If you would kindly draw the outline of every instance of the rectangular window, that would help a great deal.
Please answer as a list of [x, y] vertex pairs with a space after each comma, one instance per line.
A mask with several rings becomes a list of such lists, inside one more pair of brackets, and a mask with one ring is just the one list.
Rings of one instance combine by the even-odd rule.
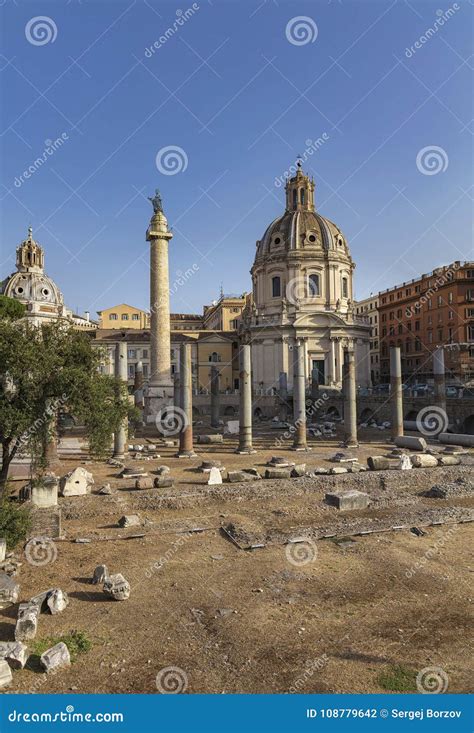
[[408, 331], [412, 331], [412, 323], [410, 320], [407, 324], [407, 327]]
[[124, 321], [128, 320], [129, 317], [127, 313], [123, 313], [121, 316], [121, 320], [126, 320]]
[[138, 321], [139, 319], [139, 314], [134, 313], [133, 315], [132, 313], [131, 320], [134, 321]]
[[129, 379], [133, 379], [135, 375], [135, 364], [129, 364], [128, 367], [128, 375]]
[[136, 358], [136, 349], [129, 349], [128, 352], [128, 358]]
[[143, 364], [143, 375], [144, 379], [147, 379], [148, 377], [149, 369], [148, 364]]
[[433, 341], [433, 334], [431, 330], [429, 333], [428, 331], [428, 343], [430, 343], [430, 345]]
[[[454, 313], [453, 311], [449, 311], [449, 317], [448, 315], [449, 320], [453, 320], [454, 318]], [[471, 309], [473, 313], [474, 316], [474, 309]]]
[[113, 314], [109, 314], [109, 320], [118, 320], [118, 315], [115, 313], [111, 313]]
[[442, 296], [440, 295], [438, 295], [438, 306], [441, 306], [443, 301], [442, 300]]
[[422, 323], [418, 320], [416, 321], [415, 322], [415, 331], [420, 331], [420, 323]]
[[441, 342], [443, 339], [443, 329], [441, 328], [442, 329], [438, 329], [438, 340]]
[[142, 349], [142, 358], [148, 358], [148, 349]]
[[453, 301], [453, 293], [451, 290], [448, 295], [448, 303], [450, 303], [450, 305]]

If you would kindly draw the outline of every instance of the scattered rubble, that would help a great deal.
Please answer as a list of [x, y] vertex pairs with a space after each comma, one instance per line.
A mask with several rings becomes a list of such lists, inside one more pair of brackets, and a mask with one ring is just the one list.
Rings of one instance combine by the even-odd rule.
[[369, 496], [365, 493], [355, 490], [353, 490], [340, 492], [326, 493], [325, 498], [326, 502], [342, 511], [346, 511], [358, 509], [366, 509], [369, 504]]
[[141, 522], [140, 517], [135, 514], [133, 515], [124, 515], [119, 519], [118, 524], [119, 527], [124, 528], [135, 526], [140, 526]]
[[46, 602], [50, 612], [53, 615], [60, 613], [68, 606], [69, 600], [67, 594], [58, 588], [53, 590], [48, 596]]
[[120, 601], [128, 599], [130, 595], [130, 585], [121, 573], [117, 573], [106, 578], [104, 582], [103, 589], [104, 593], [115, 600]]
[[43, 653], [40, 658], [40, 664], [46, 673], [51, 672], [59, 668], [70, 666], [71, 662], [68, 648], [64, 642], [60, 642]]
[[5, 659], [0, 659], [0, 688], [6, 687], [10, 685], [12, 681], [12, 674], [10, 666]]
[[0, 609], [6, 608], [11, 605], [17, 602], [20, 590], [20, 586], [5, 572], [0, 572]]
[[12, 642], [0, 642], [0, 660], [4, 660], [8, 662], [9, 666], [13, 669], [21, 669], [25, 666], [28, 656], [28, 649], [26, 645], [18, 641]]
[[96, 585], [104, 583], [108, 576], [108, 569], [106, 565], [98, 565], [95, 569], [93, 575], [91, 583]]
[[91, 493], [91, 488], [94, 483], [94, 479], [91, 473], [82, 467], [79, 466], [62, 477], [60, 481], [60, 495], [64, 497], [85, 495]]

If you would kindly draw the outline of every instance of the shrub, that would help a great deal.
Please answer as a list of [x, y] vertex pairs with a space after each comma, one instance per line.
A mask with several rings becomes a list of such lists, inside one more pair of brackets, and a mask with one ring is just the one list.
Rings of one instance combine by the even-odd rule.
[[30, 511], [28, 507], [22, 506], [4, 496], [0, 501], [0, 536], [6, 539], [8, 549], [14, 549], [18, 544], [26, 539], [31, 525]]

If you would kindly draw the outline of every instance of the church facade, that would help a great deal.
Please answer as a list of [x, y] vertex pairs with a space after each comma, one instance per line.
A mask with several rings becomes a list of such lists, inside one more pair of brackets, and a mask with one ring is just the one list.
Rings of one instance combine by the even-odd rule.
[[333, 389], [341, 389], [342, 383], [343, 349], [354, 350], [356, 366], [356, 379], [358, 386], [368, 387], [370, 383], [370, 328], [364, 319], [354, 315], [353, 274], [355, 268], [346, 239], [339, 228], [316, 211], [314, 200], [315, 182], [304, 174], [299, 164], [296, 175], [286, 182], [286, 211], [268, 226], [262, 238], [257, 241], [255, 259], [251, 270], [252, 282], [252, 301], [244, 314], [243, 335], [251, 344], [254, 386], [266, 392], [278, 387], [281, 373], [285, 373], [290, 389], [293, 382], [293, 348], [296, 341], [304, 344], [306, 381], [317, 375], [318, 383]]

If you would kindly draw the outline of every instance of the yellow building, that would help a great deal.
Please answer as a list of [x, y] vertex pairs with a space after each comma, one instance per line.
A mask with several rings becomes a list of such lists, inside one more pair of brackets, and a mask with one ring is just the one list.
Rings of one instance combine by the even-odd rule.
[[134, 329], [141, 330], [149, 328], [149, 314], [145, 311], [127, 304], [123, 303], [97, 312], [99, 316], [99, 329]]
[[213, 302], [210, 306], [204, 306], [203, 311], [204, 330], [230, 331], [234, 331], [238, 329], [241, 315], [246, 303], [246, 294], [239, 296], [222, 294], [218, 301]]

